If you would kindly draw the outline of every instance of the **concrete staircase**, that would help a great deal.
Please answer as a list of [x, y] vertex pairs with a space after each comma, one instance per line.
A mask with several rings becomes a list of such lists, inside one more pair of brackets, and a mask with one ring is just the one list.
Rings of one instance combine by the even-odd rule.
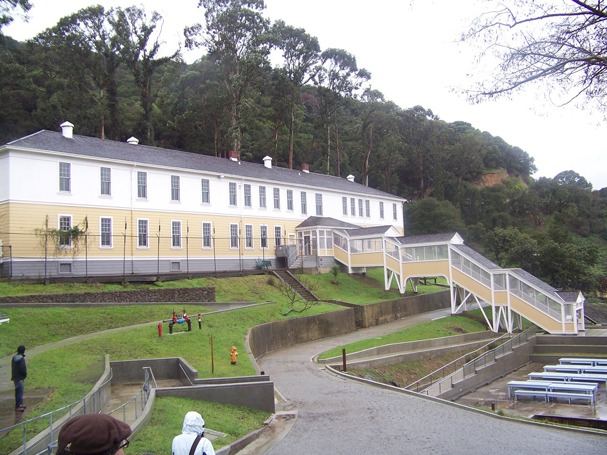
[[298, 295], [302, 298], [307, 301], [319, 301], [318, 297], [314, 294], [300, 281], [292, 274], [287, 270], [274, 270], [273, 273], [276, 276], [282, 281], [296, 291]]
[[572, 336], [550, 335], [538, 335], [533, 353], [530, 357], [531, 361], [547, 364], [557, 364], [560, 357], [607, 357], [607, 337], [601, 336]]

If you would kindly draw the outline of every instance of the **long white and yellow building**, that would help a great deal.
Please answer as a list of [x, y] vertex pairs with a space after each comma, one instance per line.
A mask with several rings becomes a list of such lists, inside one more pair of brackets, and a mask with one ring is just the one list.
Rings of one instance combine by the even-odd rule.
[[298, 257], [314, 258], [315, 266], [330, 266], [333, 262], [332, 230], [335, 222], [324, 223], [323, 219], [330, 217], [341, 226], [355, 225], [359, 227], [388, 226], [403, 234], [402, 198], [356, 183], [351, 175], [347, 179], [310, 172], [305, 164], [298, 170], [275, 167], [270, 157], [258, 164], [142, 145], [134, 137], [125, 143], [75, 135], [73, 125], [66, 121], [58, 132], [44, 130], [0, 146], [0, 219], [1, 269], [3, 277], [30, 277], [126, 275], [245, 270], [255, 268], [263, 260], [275, 266], [291, 263]]

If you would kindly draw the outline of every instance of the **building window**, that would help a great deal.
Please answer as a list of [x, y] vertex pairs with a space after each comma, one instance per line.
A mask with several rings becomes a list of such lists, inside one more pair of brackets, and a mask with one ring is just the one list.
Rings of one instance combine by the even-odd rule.
[[252, 203], [251, 186], [250, 184], [245, 184], [244, 187], [244, 203], [245, 207], [252, 207]]
[[138, 190], [138, 198], [147, 199], [147, 173], [145, 172], [138, 172], [137, 174]]
[[369, 200], [365, 200], [365, 214], [367, 218], [370, 218], [370, 202]]
[[148, 233], [148, 220], [138, 220], [138, 248], [149, 248]]
[[287, 190], [287, 210], [289, 211], [293, 211], [293, 191], [291, 190]]
[[245, 224], [245, 248], [247, 249], [251, 249], [254, 247], [253, 238], [253, 225], [249, 224]]
[[100, 247], [112, 248], [112, 218], [108, 218], [102, 217], [100, 220]]
[[202, 203], [210, 203], [210, 183], [208, 179], [201, 179], [202, 193]]
[[354, 198], [350, 198], [351, 214], [351, 216], [356, 216], [356, 201]]
[[274, 188], [273, 190], [274, 208], [275, 209], [280, 209], [280, 192], [279, 188]]
[[60, 263], [59, 266], [59, 273], [68, 273], [66, 274], [72, 273], [72, 264], [70, 263]]
[[59, 230], [61, 231], [58, 236], [58, 248], [72, 248], [72, 237], [71, 233], [72, 225], [72, 217], [68, 215], [59, 215]]
[[181, 267], [180, 264], [182, 263], [175, 261], [177, 262], [171, 262], [171, 271], [173, 272], [177, 272], [181, 271]]
[[233, 249], [238, 249], [239, 245], [238, 232], [238, 224], [230, 224], [230, 248]]
[[380, 218], [383, 219], [384, 219], [384, 203], [380, 201], [379, 204], [380, 214]]
[[268, 247], [268, 226], [266, 225], [260, 225], [260, 244], [262, 249], [267, 249]]
[[364, 200], [360, 199], [358, 201], [359, 217], [363, 217], [363, 201]]
[[323, 211], [322, 194], [318, 193], [317, 192], [315, 196], [316, 208], [316, 215], [319, 216], [323, 216]]
[[393, 203], [393, 219], [396, 220], [398, 219], [397, 214], [397, 204], [395, 203]]
[[101, 194], [104, 195], [111, 195], [111, 168], [101, 167], [100, 171], [101, 185]]
[[264, 186], [260, 186], [259, 189], [259, 204], [260, 208], [266, 208], [266, 187]]
[[230, 181], [229, 186], [229, 205], [232, 206], [236, 206], [237, 204], [236, 183]]
[[171, 225], [171, 229], [172, 247], [175, 248], [181, 248], [182, 245], [181, 240], [181, 221], [172, 221]]
[[180, 199], [180, 177], [178, 176], [171, 176], [171, 200], [174, 201], [179, 201]]
[[59, 190], [63, 192], [71, 192], [71, 164], [69, 163], [59, 162], [59, 175], [60, 181]]
[[207, 249], [213, 248], [212, 247], [212, 228], [211, 223], [207, 222], [203, 222], [202, 225], [202, 248]]
[[348, 197], [342, 197], [342, 212], [344, 216], [346, 216], [348, 215], [347, 198]]
[[306, 192], [301, 192], [301, 213], [305, 215], [306, 213], [307, 215], [307, 196]]
[[282, 230], [281, 226], [275, 226], [274, 230], [275, 240], [275, 246], [280, 246], [282, 243]]

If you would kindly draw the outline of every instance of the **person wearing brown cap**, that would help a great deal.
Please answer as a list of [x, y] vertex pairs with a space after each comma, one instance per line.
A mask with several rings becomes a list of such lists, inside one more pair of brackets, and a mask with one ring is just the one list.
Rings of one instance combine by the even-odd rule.
[[128, 437], [133, 433], [129, 425], [106, 414], [87, 414], [74, 417], [66, 422], [61, 429], [58, 438], [58, 447], [56, 455], [124, 455], [123, 449], [129, 446]]

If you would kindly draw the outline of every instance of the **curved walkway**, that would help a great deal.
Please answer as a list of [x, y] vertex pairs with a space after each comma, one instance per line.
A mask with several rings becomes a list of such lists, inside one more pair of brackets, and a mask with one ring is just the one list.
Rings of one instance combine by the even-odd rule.
[[374, 453], [381, 454], [461, 454], [465, 455], [495, 453], [504, 454], [603, 454], [607, 453], [607, 437], [588, 433], [568, 431], [546, 426], [524, 424], [508, 419], [498, 419], [472, 411], [410, 395], [367, 385], [331, 374], [320, 365], [312, 361], [314, 357], [327, 349], [361, 339], [377, 336], [441, 316], [450, 310], [421, 315], [341, 336], [300, 345], [271, 353], [260, 359], [259, 365], [271, 378], [285, 399], [284, 410], [296, 410], [299, 416], [290, 431], [280, 440], [275, 439], [274, 445], [267, 453], [273, 455]]

